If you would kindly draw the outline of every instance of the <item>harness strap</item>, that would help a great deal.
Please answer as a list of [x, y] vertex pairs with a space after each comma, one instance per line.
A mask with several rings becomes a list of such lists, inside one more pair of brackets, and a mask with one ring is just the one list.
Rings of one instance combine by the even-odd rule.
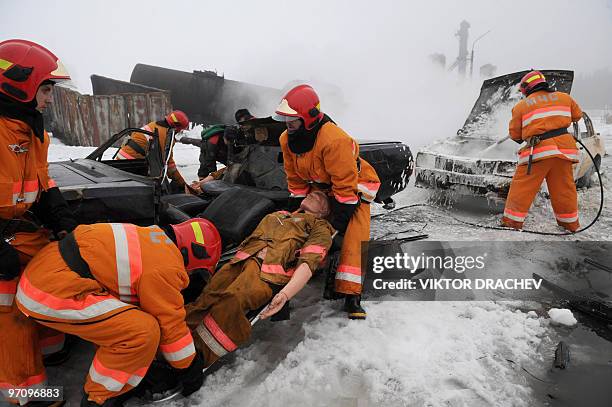
[[74, 236], [74, 232], [71, 232], [59, 241], [59, 250], [62, 257], [70, 269], [84, 278], [95, 279], [92, 274], [88, 264], [81, 255], [78, 245]]
[[532, 165], [533, 151], [534, 147], [542, 141], [548, 139], [569, 133], [568, 128], [557, 128], [559, 129], [554, 129], [532, 137], [528, 139], [528, 145], [530, 148], [530, 152], [528, 162], [527, 175], [529, 175], [531, 170]]
[[127, 141], [126, 145], [130, 147], [138, 153], [144, 157], [146, 157], [147, 154], [145, 150], [137, 143], [132, 139], [131, 138]]

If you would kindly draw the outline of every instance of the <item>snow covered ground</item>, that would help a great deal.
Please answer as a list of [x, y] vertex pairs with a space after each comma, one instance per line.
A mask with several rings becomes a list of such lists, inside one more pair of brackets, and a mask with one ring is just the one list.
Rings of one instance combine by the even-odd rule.
[[[579, 351], [584, 360], [594, 352], [610, 356], [612, 352], [609, 342], [595, 342], [593, 333], [583, 327], [561, 328], [553, 325], [542, 305], [511, 302], [437, 302], [367, 301], [368, 319], [364, 321], [348, 321], [338, 302], [322, 301], [323, 280], [319, 276], [293, 302], [292, 319], [284, 322], [262, 321], [255, 326], [252, 342], [233, 354], [221, 368], [208, 377], [203, 388], [189, 399], [166, 402], [162, 406], [352, 406], [519, 406], [548, 405], [541, 386], [532, 376], [544, 377], [550, 365], [556, 341], [561, 337], [579, 334], [590, 338]], [[373, 219], [372, 237], [391, 237], [418, 232], [429, 234], [431, 240], [573, 240], [577, 237], [548, 237], [516, 232], [487, 230], [463, 224], [452, 217], [495, 226], [500, 215], [418, 206]], [[87, 370], [86, 355], [71, 359], [68, 366], [51, 372], [51, 383], [66, 385], [72, 406], [80, 400], [79, 388]], [[586, 240], [610, 240], [612, 227], [610, 188], [611, 156], [603, 159], [604, 180], [607, 196], [601, 221], [578, 238]], [[549, 202], [540, 197], [530, 212], [525, 228], [557, 232]], [[187, 180], [196, 179], [199, 150], [193, 146], [177, 144], [174, 159]], [[579, 192], [582, 223], [587, 224], [598, 208], [598, 190], [593, 188]], [[49, 151], [50, 162], [85, 156], [93, 148], [69, 147], [54, 142]], [[396, 197], [399, 206], [427, 203], [429, 192], [411, 185]], [[608, 146], [612, 146], [612, 127], [595, 118], [596, 129], [601, 132]], [[373, 212], [382, 215], [386, 211], [377, 206]]]

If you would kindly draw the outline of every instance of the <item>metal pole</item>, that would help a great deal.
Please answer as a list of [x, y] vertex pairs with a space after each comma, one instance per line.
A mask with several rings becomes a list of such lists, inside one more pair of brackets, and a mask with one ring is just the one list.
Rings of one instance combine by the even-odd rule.
[[471, 80], [473, 76], [473, 72], [474, 56], [474, 44], [473, 44], [470, 56], [470, 78]]
[[476, 38], [472, 44], [470, 58], [470, 80], [473, 76], [473, 72], [474, 56], [474, 48], [476, 43], [481, 39], [491, 32], [491, 30], [489, 30], [483, 34], [477, 38]]

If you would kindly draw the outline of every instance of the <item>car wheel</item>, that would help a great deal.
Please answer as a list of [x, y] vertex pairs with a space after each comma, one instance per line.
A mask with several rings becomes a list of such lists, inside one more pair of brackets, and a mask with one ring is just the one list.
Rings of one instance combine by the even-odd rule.
[[600, 169], [601, 156], [597, 155], [594, 160], [596, 165], [592, 165], [583, 176], [576, 181], [576, 188], [590, 188], [593, 184], [593, 176], [595, 173], [595, 168]]

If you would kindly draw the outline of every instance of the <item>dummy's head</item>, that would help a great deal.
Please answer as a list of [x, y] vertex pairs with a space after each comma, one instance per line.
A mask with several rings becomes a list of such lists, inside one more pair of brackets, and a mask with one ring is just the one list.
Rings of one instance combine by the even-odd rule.
[[300, 205], [300, 209], [304, 210], [306, 213], [310, 213], [318, 218], [326, 218], [330, 212], [329, 199], [326, 194], [320, 191], [313, 191], [306, 196]]

